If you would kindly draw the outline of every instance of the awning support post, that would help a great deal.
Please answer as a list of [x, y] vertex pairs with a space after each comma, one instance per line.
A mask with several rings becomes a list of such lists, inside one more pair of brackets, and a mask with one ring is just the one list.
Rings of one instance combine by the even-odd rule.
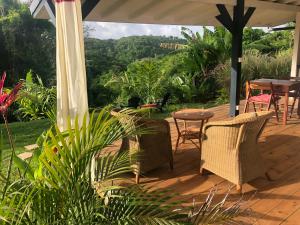
[[296, 16], [296, 25], [294, 35], [294, 43], [292, 60], [291, 73], [291, 77], [299, 77], [300, 61], [300, 13], [297, 13]]
[[238, 0], [236, 6], [234, 6], [233, 15], [232, 19], [225, 5], [221, 4], [218, 4], [217, 7], [220, 13], [216, 18], [227, 30], [231, 32], [232, 36], [232, 42], [231, 65], [231, 77], [230, 98], [230, 116], [237, 116], [239, 113], [239, 108], [241, 88], [241, 73], [242, 53], [243, 31], [244, 28], [248, 22], [255, 10], [256, 9], [251, 7], [247, 9], [246, 13], [244, 15], [244, 0]]

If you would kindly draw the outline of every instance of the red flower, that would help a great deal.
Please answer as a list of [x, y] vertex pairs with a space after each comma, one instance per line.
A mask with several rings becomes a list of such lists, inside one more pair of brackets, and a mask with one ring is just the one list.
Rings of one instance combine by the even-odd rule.
[[3, 89], [5, 80], [6, 78], [6, 73], [4, 72], [2, 76], [2, 78], [0, 82], [0, 113], [4, 114], [5, 112], [6, 114], [7, 110], [12, 103], [16, 100], [18, 92], [22, 88], [23, 84], [22, 82], [18, 83], [14, 88], [8, 95], [8, 93], [4, 93]]

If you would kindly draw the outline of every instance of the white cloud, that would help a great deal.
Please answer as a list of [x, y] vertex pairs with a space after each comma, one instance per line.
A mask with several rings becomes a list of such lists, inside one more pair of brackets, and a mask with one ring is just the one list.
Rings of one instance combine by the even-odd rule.
[[[123, 37], [137, 35], [170, 36], [174, 36], [181, 37], [181, 26], [169, 25], [163, 25], [141, 24], [118, 23], [98, 22], [85, 22], [86, 25], [91, 28], [90, 32], [90, 36], [101, 39], [117, 39]], [[198, 31], [202, 32], [202, 26], [190, 26], [188, 27], [194, 31]]]

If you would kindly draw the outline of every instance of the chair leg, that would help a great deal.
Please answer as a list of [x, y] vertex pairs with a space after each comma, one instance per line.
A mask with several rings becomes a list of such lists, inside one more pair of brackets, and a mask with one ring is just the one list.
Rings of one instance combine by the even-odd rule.
[[278, 110], [276, 102], [273, 102], [275, 110], [275, 114], [277, 122], [279, 122]]
[[242, 194], [242, 184], [237, 184], [236, 187], [237, 191], [241, 194]]
[[265, 174], [265, 175], [268, 181], [273, 181], [273, 180], [268, 173], [267, 171]]
[[255, 113], [256, 111], [255, 103], [253, 101], [253, 107]]
[[169, 162], [170, 168], [173, 172], [174, 166], [173, 159], [171, 158]]
[[244, 109], [244, 113], [248, 112], [249, 108], [249, 102], [247, 101]]
[[138, 184], [140, 183], [140, 178], [139, 173], [136, 173], [135, 181], [137, 185]]
[[204, 175], [204, 170], [206, 170], [202, 167], [200, 167], [200, 171], [199, 171], [201, 176]]
[[290, 118], [292, 118], [292, 113], [293, 115], [294, 108], [297, 98], [295, 97], [291, 107]]
[[177, 152], [179, 144], [180, 138], [179, 134], [176, 142], [176, 144], [174, 154]]

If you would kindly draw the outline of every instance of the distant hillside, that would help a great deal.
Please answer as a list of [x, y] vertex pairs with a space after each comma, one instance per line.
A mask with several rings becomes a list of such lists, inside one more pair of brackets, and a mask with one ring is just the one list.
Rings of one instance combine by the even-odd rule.
[[86, 39], [85, 44], [87, 64], [87, 71], [90, 76], [95, 77], [99, 75], [107, 72], [110, 70], [118, 71], [125, 70], [128, 64], [138, 59], [150, 57], [162, 56], [167, 54], [173, 50], [161, 48], [160, 45], [162, 43], [185, 43], [186, 40], [175, 37], [151, 36], [132, 36], [130, 37], [126, 37], [116, 40], [107, 40], [91, 39], [93, 38]]

